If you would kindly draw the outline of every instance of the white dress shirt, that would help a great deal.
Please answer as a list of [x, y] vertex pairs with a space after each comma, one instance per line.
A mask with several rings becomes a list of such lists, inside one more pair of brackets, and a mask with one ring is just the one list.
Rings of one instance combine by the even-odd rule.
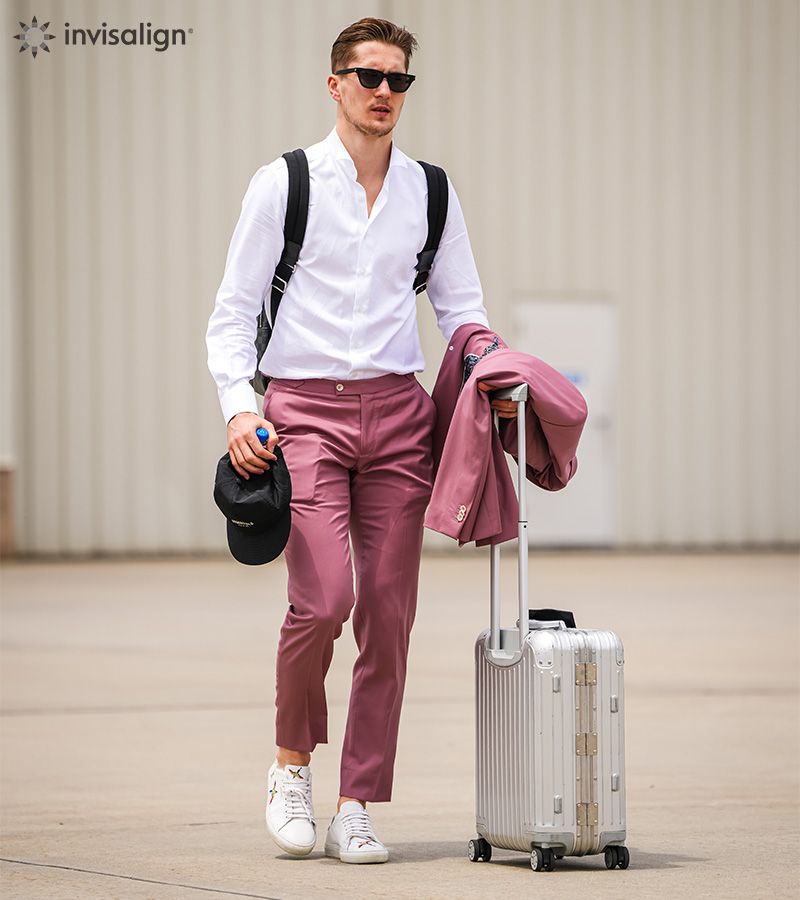
[[[427, 237], [427, 184], [423, 169], [393, 145], [389, 169], [369, 216], [365, 190], [358, 182], [355, 165], [334, 129], [325, 140], [307, 149], [310, 180], [310, 198], [307, 228], [297, 267], [281, 302], [272, 336], [260, 366], [265, 374], [279, 378], [359, 379], [423, 371], [424, 362], [416, 323], [415, 264]], [[243, 411], [259, 412], [255, 394], [249, 383], [256, 366], [254, 343], [257, 319], [265, 294], [269, 302], [272, 278], [284, 245], [283, 231], [288, 191], [288, 169], [282, 158], [256, 171], [245, 196], [227, 256], [226, 268], [207, 331], [208, 366], [216, 381], [225, 422]], [[427, 293], [446, 341], [460, 325], [470, 322], [488, 325], [480, 284], [459, 202], [450, 182], [446, 227], [428, 279]]]

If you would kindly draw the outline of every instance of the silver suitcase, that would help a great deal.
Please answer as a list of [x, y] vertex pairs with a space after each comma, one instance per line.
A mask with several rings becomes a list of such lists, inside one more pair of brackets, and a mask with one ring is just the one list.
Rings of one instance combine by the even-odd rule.
[[[531, 853], [532, 869], [551, 871], [557, 858], [604, 853], [607, 868], [628, 868], [625, 814], [623, 647], [618, 637], [610, 631], [577, 629], [566, 624], [571, 615], [544, 621], [529, 615], [527, 519], [523, 465], [519, 474], [519, 619], [516, 628], [500, 628], [499, 545], [491, 547], [491, 627], [480, 634], [476, 643], [476, 838], [468, 843], [471, 861], [490, 861], [492, 847]], [[527, 396], [526, 385], [493, 394], [517, 401], [522, 426]], [[525, 460], [525, 429], [520, 426], [519, 460]]]

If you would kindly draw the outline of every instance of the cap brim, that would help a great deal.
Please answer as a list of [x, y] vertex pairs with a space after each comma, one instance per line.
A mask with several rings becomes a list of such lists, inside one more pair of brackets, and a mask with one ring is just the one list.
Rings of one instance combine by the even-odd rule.
[[288, 506], [285, 513], [275, 524], [262, 533], [254, 533], [248, 528], [243, 528], [234, 524], [228, 519], [227, 526], [227, 535], [230, 552], [238, 562], [248, 565], [261, 565], [272, 561], [280, 555], [287, 543], [291, 527], [291, 510]]

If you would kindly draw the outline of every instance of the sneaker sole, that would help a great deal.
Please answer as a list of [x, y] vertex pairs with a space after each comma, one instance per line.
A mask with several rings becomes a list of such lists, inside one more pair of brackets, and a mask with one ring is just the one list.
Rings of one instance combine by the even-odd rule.
[[354, 864], [373, 864], [387, 862], [389, 857], [388, 850], [377, 850], [365, 852], [357, 851], [353, 852], [349, 851], [341, 851], [338, 845], [333, 845], [325, 844], [325, 856], [338, 859], [343, 862]]
[[307, 856], [313, 851], [316, 844], [316, 839], [310, 846], [304, 845], [297, 845], [289, 842], [284, 838], [273, 828], [267, 818], [266, 823], [268, 832], [271, 838], [281, 849], [290, 854], [297, 856]]

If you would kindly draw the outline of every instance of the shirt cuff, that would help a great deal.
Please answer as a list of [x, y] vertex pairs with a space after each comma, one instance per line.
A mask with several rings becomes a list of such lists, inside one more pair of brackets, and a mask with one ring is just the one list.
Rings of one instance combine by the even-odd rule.
[[221, 407], [226, 424], [238, 413], [251, 412], [261, 416], [257, 403], [255, 392], [248, 381], [240, 381], [229, 388], [220, 398]]
[[447, 331], [442, 329], [443, 337], [449, 342], [458, 328], [464, 325], [480, 325], [490, 330], [488, 318], [484, 309], [477, 310], [473, 309], [461, 313], [448, 322], [448, 327]]

